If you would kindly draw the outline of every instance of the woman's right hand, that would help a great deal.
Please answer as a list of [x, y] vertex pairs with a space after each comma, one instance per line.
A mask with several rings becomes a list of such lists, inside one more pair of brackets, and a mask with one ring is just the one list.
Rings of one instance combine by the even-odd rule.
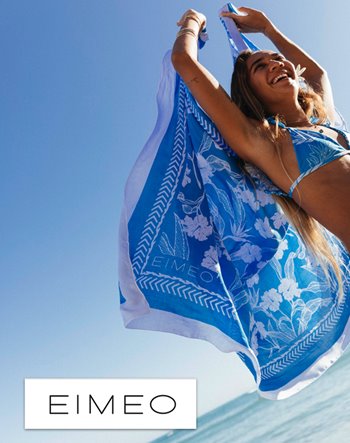
[[200, 25], [200, 32], [206, 25], [206, 16], [203, 14], [193, 9], [190, 9], [185, 12], [177, 23], [178, 26], [184, 26], [186, 21], [189, 17], [194, 17], [194, 18]]

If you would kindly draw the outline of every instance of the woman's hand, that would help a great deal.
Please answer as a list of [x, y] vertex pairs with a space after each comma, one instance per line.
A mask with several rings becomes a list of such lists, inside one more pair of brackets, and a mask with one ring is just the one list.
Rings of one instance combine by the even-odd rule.
[[185, 12], [177, 23], [178, 26], [183, 26], [186, 24], [186, 20], [191, 17], [199, 24], [199, 30], [201, 31], [206, 25], [206, 19], [205, 15], [193, 9], [190, 9]]
[[230, 12], [222, 12], [220, 16], [232, 18], [237, 26], [238, 30], [244, 33], [256, 33], [258, 32], [265, 33], [267, 28], [271, 25], [271, 22], [263, 12], [255, 9], [243, 7], [238, 7], [239, 12], [245, 13], [247, 15], [238, 15], [234, 13]]

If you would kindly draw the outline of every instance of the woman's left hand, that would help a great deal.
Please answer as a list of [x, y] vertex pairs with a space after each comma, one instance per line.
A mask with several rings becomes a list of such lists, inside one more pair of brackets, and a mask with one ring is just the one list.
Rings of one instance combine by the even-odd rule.
[[271, 23], [267, 16], [261, 11], [255, 9], [243, 7], [236, 8], [241, 12], [245, 13], [247, 15], [240, 15], [230, 12], [222, 12], [220, 16], [232, 18], [237, 26], [238, 30], [244, 33], [256, 33], [258, 32], [265, 33], [267, 27], [271, 25]]

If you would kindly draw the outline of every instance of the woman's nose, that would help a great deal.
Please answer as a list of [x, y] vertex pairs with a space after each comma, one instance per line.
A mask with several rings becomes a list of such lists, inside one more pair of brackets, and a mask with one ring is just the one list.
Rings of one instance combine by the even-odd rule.
[[271, 60], [269, 64], [269, 70], [272, 71], [279, 67], [283, 67], [284, 65], [285, 64], [281, 61], [277, 60]]

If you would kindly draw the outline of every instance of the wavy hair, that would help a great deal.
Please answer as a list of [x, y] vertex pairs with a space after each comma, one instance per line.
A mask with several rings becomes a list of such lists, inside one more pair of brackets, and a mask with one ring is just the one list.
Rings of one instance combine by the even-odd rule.
[[[333, 255], [327, 236], [325, 229], [318, 221], [311, 216], [297, 203], [291, 198], [282, 195], [272, 194], [273, 199], [279, 204], [286, 216], [297, 232], [303, 241], [305, 245], [322, 268], [330, 284], [329, 264], [333, 269], [338, 283], [339, 293], [337, 300], [340, 302], [344, 294], [343, 281], [343, 275], [340, 264], [341, 260], [336, 260]], [[248, 77], [247, 62], [253, 51], [247, 49], [240, 54], [236, 61], [231, 83], [231, 99], [240, 109], [245, 115], [263, 123], [263, 127], [268, 129], [267, 134], [272, 140], [279, 158], [282, 168], [293, 184], [293, 181], [286, 169], [281, 157], [281, 148], [279, 138], [279, 121], [284, 121], [282, 116], [277, 114], [273, 116], [276, 122], [274, 131], [266, 119], [272, 115], [267, 115], [263, 105], [255, 95], [249, 83]], [[298, 96], [298, 101], [308, 118], [317, 116], [319, 123], [325, 123], [327, 119], [327, 114], [321, 98], [305, 80], [303, 85], [299, 87]], [[239, 164], [243, 171], [251, 180], [254, 185], [254, 183], [245, 167], [245, 161], [240, 159]], [[298, 188], [296, 189], [299, 194]]]

